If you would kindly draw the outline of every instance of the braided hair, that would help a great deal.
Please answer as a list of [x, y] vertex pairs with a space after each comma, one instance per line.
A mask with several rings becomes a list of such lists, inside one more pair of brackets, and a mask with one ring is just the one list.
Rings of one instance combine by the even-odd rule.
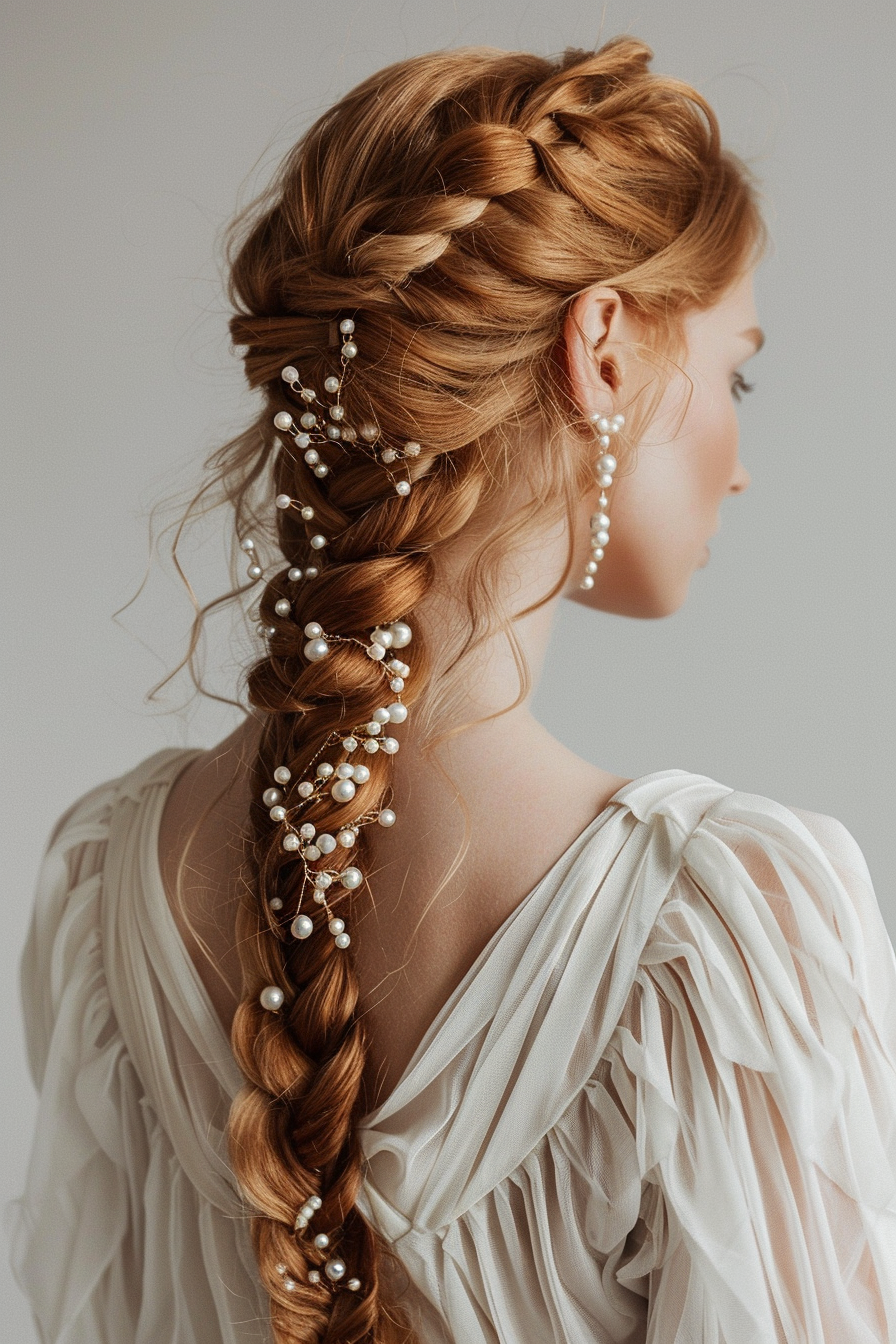
[[[381, 669], [347, 641], [316, 662], [303, 655], [305, 625], [315, 621], [347, 640], [366, 641], [372, 628], [410, 619], [436, 583], [440, 551], [474, 519], [486, 518], [515, 481], [526, 479], [534, 508], [568, 513], [587, 487], [589, 431], [566, 389], [560, 345], [564, 320], [573, 297], [594, 283], [613, 284], [653, 334], [656, 352], [674, 352], [685, 310], [711, 304], [745, 267], [763, 231], [750, 174], [721, 144], [714, 114], [687, 84], [649, 72], [650, 49], [635, 39], [617, 38], [596, 51], [569, 50], [556, 59], [477, 47], [418, 56], [377, 72], [324, 113], [286, 157], [270, 189], [233, 226], [229, 251], [233, 341], [244, 348], [246, 376], [264, 402], [256, 422], [206, 463], [235, 511], [238, 532], [262, 535], [284, 560], [264, 575], [259, 608], [268, 646], [247, 673], [248, 700], [261, 722], [247, 852], [248, 880], [236, 927], [244, 990], [232, 1029], [232, 1046], [246, 1081], [228, 1120], [231, 1162], [252, 1211], [253, 1242], [277, 1344], [414, 1341], [413, 1327], [382, 1273], [391, 1251], [356, 1206], [364, 1173], [360, 1145], [366, 1041], [352, 954], [319, 929], [329, 915], [318, 906], [312, 935], [298, 942], [288, 932], [300, 898], [301, 866], [282, 846], [262, 797], [279, 767], [299, 779], [332, 736], [367, 718], [382, 694]], [[280, 376], [284, 365], [299, 364], [305, 382], [319, 388], [333, 371], [333, 334], [347, 317], [363, 336], [347, 393], [352, 421], [373, 420], [388, 441], [419, 440], [422, 450], [407, 465], [414, 490], [403, 500], [371, 455], [341, 447], [338, 469], [323, 477], [285, 448], [271, 421], [277, 412], [296, 409]], [[389, 758], [372, 754], [362, 799], [313, 798], [303, 818], [332, 832], [389, 801]], [[446, 690], [431, 649], [416, 632], [406, 704], [431, 716]], [[321, 1256], [294, 1221], [300, 1209], [314, 1208], [314, 1232], [328, 1238], [360, 1285], [349, 1293], [314, 1272]], [[313, 580], [298, 579], [316, 530], [330, 538], [326, 562]], [[472, 630], [490, 590], [481, 565], [470, 593]], [[269, 506], [279, 493], [307, 502], [315, 520]], [[265, 1011], [259, 993], [271, 984], [283, 990], [280, 1012]], [[364, 828], [354, 849], [330, 856], [336, 866], [364, 859]], [[626, 442], [637, 443], [638, 417], [627, 410]], [[330, 902], [337, 916], [353, 899], [342, 889]], [[490, 533], [478, 558], [501, 551]]]

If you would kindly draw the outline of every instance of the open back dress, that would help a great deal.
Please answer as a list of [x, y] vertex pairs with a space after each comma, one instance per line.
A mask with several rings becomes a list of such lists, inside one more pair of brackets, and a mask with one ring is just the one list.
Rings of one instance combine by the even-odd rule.
[[[394, 1247], [407, 1278], [403, 1299], [425, 1344], [863, 1344], [896, 1339], [896, 960], [860, 848], [841, 823], [674, 768], [641, 777], [622, 787], [498, 930], [431, 1025], [394, 1091], [361, 1125], [366, 1166], [359, 1207]], [[229, 1166], [224, 1138], [228, 1109], [242, 1082], [223, 1029], [175, 925], [158, 868], [158, 824], [170, 785], [197, 752], [168, 748], [83, 796], [62, 818], [45, 853], [21, 974], [28, 1052], [41, 1106], [24, 1194], [6, 1209], [13, 1265], [45, 1344], [268, 1344], [267, 1306], [250, 1246], [248, 1211]]]

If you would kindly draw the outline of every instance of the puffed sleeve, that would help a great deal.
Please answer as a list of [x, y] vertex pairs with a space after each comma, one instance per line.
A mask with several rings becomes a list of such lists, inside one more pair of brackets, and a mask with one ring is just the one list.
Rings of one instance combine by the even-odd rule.
[[636, 1145], [642, 1193], [639, 1219], [617, 1270], [617, 1280], [647, 1299], [647, 1344], [861, 1344], [896, 1340], [896, 960], [861, 850], [847, 829], [833, 819], [791, 810], [771, 800], [735, 791], [713, 806], [687, 841], [680, 871], [646, 944], [625, 1013], [614, 1034], [607, 1061]]
[[53, 829], [39, 872], [30, 928], [21, 963], [21, 986], [29, 1067], [41, 1101], [23, 1196], [6, 1206], [5, 1219], [14, 1275], [30, 1303], [40, 1340], [108, 1340], [135, 1339], [140, 1306], [138, 1273], [142, 1239], [139, 1174], [149, 1162], [139, 1090], [111, 1009], [103, 971], [99, 910], [103, 862], [115, 789], [108, 783], [80, 798]]

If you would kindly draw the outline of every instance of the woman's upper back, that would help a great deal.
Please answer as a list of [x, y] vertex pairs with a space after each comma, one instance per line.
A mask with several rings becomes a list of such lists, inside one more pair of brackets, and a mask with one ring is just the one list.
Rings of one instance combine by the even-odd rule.
[[[624, 786], [503, 924], [434, 1020], [397, 1087], [361, 1124], [367, 1166], [360, 1207], [396, 1247], [425, 1340], [516, 1341], [887, 1338], [896, 1328], [896, 964], [859, 849], [844, 828], [682, 770], [651, 774]], [[189, 756], [166, 750], [78, 801], [47, 852], [23, 971], [31, 1059], [44, 1110], [26, 1192], [13, 1222], [15, 1263], [49, 1339], [76, 1319], [78, 1340], [124, 1339], [204, 1342], [265, 1340], [265, 1302], [248, 1242], [246, 1213], [228, 1165], [223, 1140], [228, 1104], [241, 1082], [220, 1021], [173, 921], [158, 867], [158, 826], [167, 791]], [[64, 1263], [71, 1269], [63, 1284], [45, 1266]]]

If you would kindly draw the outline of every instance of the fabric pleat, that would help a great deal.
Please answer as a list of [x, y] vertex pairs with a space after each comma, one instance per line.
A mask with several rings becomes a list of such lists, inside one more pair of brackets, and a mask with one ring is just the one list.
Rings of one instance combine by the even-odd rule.
[[[360, 1126], [366, 1168], [359, 1206], [396, 1250], [394, 1276], [424, 1344], [868, 1344], [896, 1339], [896, 959], [860, 848], [843, 825], [682, 770], [663, 770], [625, 785], [502, 925], [431, 1025], [394, 1091]], [[172, 782], [195, 753], [168, 749], [85, 795], [60, 819], [44, 857], [21, 974], [29, 1062], [41, 1102], [24, 1194], [6, 1209], [13, 1267], [47, 1344], [270, 1344], [266, 1298], [251, 1254], [247, 1210], [226, 1157], [226, 1113], [242, 1082], [227, 1040], [168, 908], [157, 859], [159, 818]]]

